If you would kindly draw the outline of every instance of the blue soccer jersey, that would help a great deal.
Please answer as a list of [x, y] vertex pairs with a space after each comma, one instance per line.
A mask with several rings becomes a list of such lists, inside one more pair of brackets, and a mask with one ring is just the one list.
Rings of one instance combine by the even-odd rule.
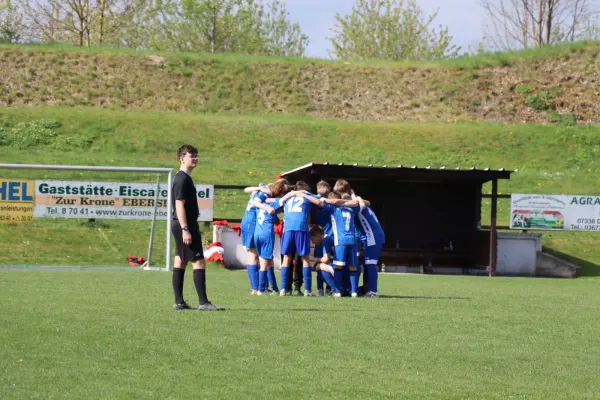
[[[297, 196], [292, 196], [286, 202], [284, 208], [284, 232], [293, 231], [304, 231], [308, 232], [309, 228], [309, 219], [313, 204], [307, 199]], [[311, 196], [318, 197], [313, 195]]]
[[357, 226], [360, 236], [360, 240], [364, 243], [366, 247], [378, 245], [382, 245], [385, 241], [385, 235], [375, 214], [370, 207], [366, 207], [357, 215]]
[[254, 199], [258, 198], [263, 203], [269, 196], [263, 192], [257, 192], [251, 195], [241, 222], [241, 230], [247, 232], [254, 233], [256, 224], [256, 216], [257, 208], [253, 204]]
[[[277, 214], [270, 214], [266, 211], [262, 209], [257, 209], [256, 226], [254, 232], [255, 236], [266, 237], [274, 235], [274, 226], [277, 220]], [[273, 208], [277, 211], [281, 206], [281, 199], [277, 198], [274, 203], [265, 204]]]
[[[315, 220], [316, 224], [322, 227], [326, 235], [333, 236], [333, 230], [331, 222], [331, 213], [324, 208], [316, 207], [315, 210]], [[318, 197], [323, 201], [326, 199], [323, 197]]]
[[352, 245], [356, 244], [356, 234], [355, 217], [360, 211], [360, 207], [339, 207], [326, 203], [324, 208], [329, 212], [334, 236], [334, 242], [336, 246], [341, 245]]

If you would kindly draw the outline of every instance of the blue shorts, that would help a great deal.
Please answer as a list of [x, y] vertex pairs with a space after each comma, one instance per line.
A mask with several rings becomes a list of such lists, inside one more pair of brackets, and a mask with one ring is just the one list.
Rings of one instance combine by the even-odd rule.
[[383, 245], [384, 244], [380, 243], [373, 246], [366, 246], [364, 249], [364, 264], [367, 265], [377, 265], [380, 257]]
[[256, 248], [256, 246], [254, 240], [254, 232], [252, 232], [242, 231], [242, 243], [243, 247], [247, 250]]
[[288, 231], [283, 233], [281, 240], [281, 254], [286, 255], [292, 254], [296, 252], [298, 256], [302, 257], [310, 254], [310, 236], [308, 231]]
[[334, 252], [334, 261], [333, 263], [335, 267], [342, 267], [347, 266], [358, 267], [358, 260], [357, 251], [358, 247], [355, 245], [336, 245]]
[[255, 236], [254, 241], [258, 255], [261, 259], [271, 260], [273, 259], [274, 239], [274, 234], [270, 236]]

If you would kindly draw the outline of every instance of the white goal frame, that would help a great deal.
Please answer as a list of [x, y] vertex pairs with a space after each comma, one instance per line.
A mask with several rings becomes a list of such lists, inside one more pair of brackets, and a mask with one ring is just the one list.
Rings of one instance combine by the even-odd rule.
[[[166, 264], [165, 268], [150, 267], [150, 263], [154, 230], [156, 219], [156, 211], [153, 216], [150, 235], [147, 261], [144, 270], [165, 271], [170, 271], [172, 266], [171, 263], [171, 234], [172, 220], [171, 216], [172, 212], [172, 190], [173, 168], [126, 167], [98, 166], [51, 165], [35, 164], [4, 164], [0, 163], [0, 169], [16, 169], [39, 170], [60, 170], [83, 171], [120, 172], [149, 173], [164, 173], [168, 174], [168, 181], [167, 185], [168, 193], [166, 239]], [[155, 211], [157, 204], [155, 201]], [[160, 185], [158, 180], [157, 185]]]

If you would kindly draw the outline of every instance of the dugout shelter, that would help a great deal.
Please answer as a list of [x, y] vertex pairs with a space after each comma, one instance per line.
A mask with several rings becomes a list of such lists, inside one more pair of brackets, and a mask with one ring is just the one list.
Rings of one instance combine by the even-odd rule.
[[[431, 272], [439, 268], [459, 270], [463, 273], [486, 272], [493, 276], [496, 272], [497, 256], [497, 219], [498, 179], [509, 179], [513, 171], [485, 169], [459, 169], [407, 166], [381, 167], [326, 163], [310, 163], [280, 175], [291, 183], [306, 181], [316, 194], [316, 184], [321, 180], [325, 180], [333, 187], [337, 179], [346, 179], [358, 195], [370, 201], [385, 233], [386, 239], [380, 262], [389, 267], [419, 268], [421, 272]], [[482, 229], [483, 184], [491, 182], [491, 223], [489, 229]]]

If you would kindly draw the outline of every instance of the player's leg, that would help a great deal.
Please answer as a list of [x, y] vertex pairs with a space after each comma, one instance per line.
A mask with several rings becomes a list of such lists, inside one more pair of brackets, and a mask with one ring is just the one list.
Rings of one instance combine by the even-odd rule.
[[343, 271], [346, 265], [345, 260], [345, 246], [341, 245], [334, 246], [334, 259], [333, 264], [335, 269], [334, 272], [334, 297], [341, 297], [341, 292], [343, 281]]
[[250, 232], [242, 231], [242, 243], [247, 252], [247, 271], [250, 284], [251, 288], [251, 295], [256, 295], [258, 288], [258, 256], [256, 250], [256, 246], [254, 242], [254, 233]]
[[324, 296], [324, 280], [322, 271], [320, 269], [316, 269], [317, 280], [317, 284], [318, 296]]
[[323, 279], [327, 284], [329, 287], [334, 288], [336, 284], [335, 285], [334, 275], [335, 271], [333, 267], [331, 265], [323, 263], [316, 263], [315, 268], [319, 273], [320, 271], [323, 278]]
[[356, 246], [349, 246], [350, 248], [347, 254], [347, 262], [350, 276], [351, 296], [354, 297], [358, 297], [358, 285], [360, 272], [358, 266], [357, 254], [357, 250]]
[[380, 244], [375, 246], [370, 246], [365, 248], [365, 264], [366, 274], [368, 274], [369, 288], [366, 296], [371, 297], [378, 297], [378, 275], [377, 266], [381, 253], [382, 247]]
[[308, 231], [298, 231], [296, 237], [296, 243], [298, 255], [300, 256], [302, 264], [302, 275], [304, 282], [304, 287], [305, 291], [304, 295], [311, 297], [315, 295], [312, 292], [312, 269], [309, 263], [310, 247], [310, 235]]
[[260, 266], [258, 288], [258, 295], [263, 295], [267, 294], [267, 269], [273, 257], [274, 237], [269, 236], [265, 237], [256, 236], [255, 239], [256, 248], [258, 253], [260, 262]]
[[302, 296], [303, 294], [301, 290], [303, 283], [303, 263], [302, 258], [297, 252], [296, 255], [293, 271], [293, 285], [294, 287], [293, 294], [298, 296]]
[[184, 280], [185, 276], [185, 270], [187, 263], [182, 260], [184, 250], [186, 246], [183, 242], [183, 232], [179, 223], [175, 221], [172, 225], [172, 233], [174, 237], [176, 245], [173, 271], [172, 278], [172, 285], [175, 299], [175, 303], [173, 309], [178, 310], [193, 309], [185, 301], [183, 297]]
[[283, 233], [281, 240], [281, 251], [284, 255], [283, 260], [281, 267], [281, 286], [280, 295], [282, 296], [289, 295], [289, 291], [286, 290], [290, 275], [291, 270], [290, 266], [291, 260], [291, 256], [295, 251], [295, 231], [288, 231]]
[[268, 281], [272, 291], [277, 294], [279, 291], [275, 274], [273, 260], [269, 260], [269, 262], [267, 268], [267, 275]]
[[370, 288], [369, 278], [369, 274], [367, 270], [366, 262], [366, 249], [367, 247], [365, 243], [363, 243], [363, 252], [362, 257], [359, 257], [359, 265], [362, 269], [363, 283], [363, 292], [365, 295], [369, 292]]
[[192, 241], [184, 251], [183, 262], [190, 261], [193, 267], [193, 277], [195, 286], [199, 300], [198, 310], [205, 311], [212, 311], [223, 310], [223, 309], [215, 306], [208, 300], [206, 286], [206, 265], [203, 252], [202, 241], [199, 227], [196, 223], [196, 226], [192, 225], [190, 226], [190, 230], [192, 237]]

